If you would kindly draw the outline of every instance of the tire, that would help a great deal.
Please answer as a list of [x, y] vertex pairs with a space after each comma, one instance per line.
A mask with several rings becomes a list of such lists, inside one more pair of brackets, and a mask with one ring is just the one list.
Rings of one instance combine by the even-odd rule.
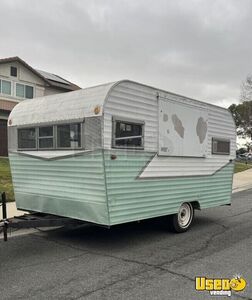
[[181, 233], [186, 232], [190, 227], [194, 218], [194, 209], [191, 203], [187, 202], [185, 202], [180, 206], [179, 211], [178, 213], [171, 216], [171, 225], [174, 232]]

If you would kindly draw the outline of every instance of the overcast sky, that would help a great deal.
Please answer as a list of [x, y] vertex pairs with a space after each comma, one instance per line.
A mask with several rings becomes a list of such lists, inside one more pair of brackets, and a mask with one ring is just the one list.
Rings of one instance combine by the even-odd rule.
[[252, 70], [252, 0], [157, 0], [153, 1], [143, 0], [91, 0], [87, 1], [81, 0], [1, 0], [0, 19], [0, 57], [19, 56], [33, 67], [57, 74], [83, 87], [124, 79], [129, 79], [205, 101], [225, 106], [238, 101], [241, 83]]

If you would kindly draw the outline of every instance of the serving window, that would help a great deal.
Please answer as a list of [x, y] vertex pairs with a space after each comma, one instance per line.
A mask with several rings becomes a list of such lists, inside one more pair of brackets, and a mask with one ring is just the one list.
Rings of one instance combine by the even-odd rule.
[[73, 124], [56, 125], [36, 127], [26, 128], [22, 128], [18, 129], [18, 150], [36, 150], [59, 149], [74, 149], [82, 147], [81, 140], [81, 127], [82, 129], [81, 123], [71, 123]]
[[144, 147], [144, 122], [139, 121], [135, 120], [127, 120], [118, 118], [114, 118], [113, 121], [113, 133], [112, 146], [115, 148], [124, 148], [139, 149], [143, 149]]

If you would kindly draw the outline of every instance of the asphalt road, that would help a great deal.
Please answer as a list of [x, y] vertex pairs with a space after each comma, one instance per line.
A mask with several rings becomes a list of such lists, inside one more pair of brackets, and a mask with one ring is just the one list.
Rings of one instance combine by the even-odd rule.
[[233, 292], [231, 299], [252, 299], [252, 190], [234, 194], [232, 206], [219, 207], [196, 212], [195, 222], [191, 230], [183, 234], [173, 234], [166, 227], [164, 223], [159, 220], [117, 226], [109, 230], [92, 226], [75, 229], [59, 229], [48, 232], [35, 232], [27, 235], [11, 237], [7, 243], [0, 241], [0, 299], [153, 299], [230, 299], [230, 298], [210, 296], [208, 292], [195, 292], [195, 276], [218, 277], [231, 278], [237, 274], [241, 274], [247, 281], [247, 288], [242, 292]]

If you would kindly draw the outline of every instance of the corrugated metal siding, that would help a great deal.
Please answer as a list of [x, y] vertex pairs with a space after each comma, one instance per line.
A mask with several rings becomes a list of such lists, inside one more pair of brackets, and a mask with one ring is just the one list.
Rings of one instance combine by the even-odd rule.
[[[167, 92], [168, 93], [161, 92], [163, 97], [172, 100], [177, 101], [180, 103], [188, 103], [198, 108], [203, 108], [207, 110], [209, 115], [208, 122], [208, 148], [207, 157], [214, 157], [222, 161], [224, 159], [228, 160], [235, 157], [236, 143], [236, 128], [233, 120], [231, 115], [229, 111], [220, 107], [214, 106], [207, 103], [197, 101], [181, 96], [172, 94]], [[216, 155], [212, 155], [212, 137], [217, 137], [221, 138], [230, 139], [231, 143], [230, 156], [224, 156]]]
[[92, 118], [87, 118], [85, 119], [84, 128], [84, 148], [87, 150], [91, 150], [99, 148], [101, 148], [102, 144], [102, 140], [101, 127], [102, 118], [100, 117], [90, 117]]
[[[108, 223], [108, 218], [106, 196], [104, 176], [104, 168], [102, 151], [99, 151], [70, 158], [51, 160], [44, 160], [16, 154], [10, 154], [10, 160], [17, 207], [30, 210], [39, 211], [81, 219], [99, 223]], [[87, 209], [91, 215], [86, 214]]]
[[[208, 136], [207, 159], [183, 157], [156, 157], [154, 161], [148, 167], [141, 176], [144, 178], [158, 176], [183, 176], [212, 174], [225, 165], [235, 157], [236, 141], [236, 130], [231, 115], [227, 110], [211, 105], [181, 96], [166, 92], [153, 88], [132, 82], [124, 81], [113, 87], [105, 104], [104, 109], [104, 149], [111, 149], [112, 141], [112, 116], [118, 116], [145, 121], [145, 127], [144, 150], [158, 152], [158, 137], [159, 133], [158, 126], [158, 109], [157, 92], [162, 99], [167, 98], [182, 103], [186, 103], [199, 108], [203, 108], [207, 110], [209, 115], [208, 126]], [[231, 155], [212, 155], [212, 137], [216, 137], [230, 139], [231, 143]]]
[[[202, 208], [221, 205], [229, 203], [231, 198], [233, 167], [232, 163], [222, 169], [212, 176], [205, 176], [178, 178], [149, 179], [145, 180], [136, 178], [142, 169], [152, 157], [150, 153], [136, 152], [112, 151], [105, 151], [105, 157], [106, 175], [109, 210], [111, 224], [115, 224], [132, 221], [164, 215], [176, 213], [181, 203], [187, 201], [199, 201]], [[116, 154], [117, 160], [110, 160], [111, 153]]]
[[113, 87], [109, 94], [104, 110], [104, 148], [111, 149], [112, 125], [112, 116], [115, 116], [139, 120], [145, 122], [145, 151], [156, 151], [157, 147], [158, 138], [157, 134], [158, 128], [158, 120], [157, 113], [158, 115], [157, 98], [156, 99], [157, 94], [155, 90], [149, 87], [146, 87], [132, 82], [124, 81]]
[[[230, 150], [231, 154], [230, 153], [230, 158], [235, 158], [236, 144], [236, 129], [231, 115], [228, 111], [215, 109], [211, 109], [209, 112], [209, 124], [208, 128], [209, 140], [208, 154], [210, 157], [212, 149], [211, 147], [212, 145], [211, 141], [213, 137], [223, 138], [230, 139], [231, 142], [230, 146], [231, 146]], [[213, 155], [211, 156], [217, 157], [219, 156]]]
[[203, 158], [178, 157], [162, 157], [156, 155], [147, 166], [143, 169], [141, 175], [140, 173], [140, 178], [166, 177], [192, 176], [201, 175], [212, 175], [229, 162], [229, 158], [225, 157], [221, 155], [213, 157]]

